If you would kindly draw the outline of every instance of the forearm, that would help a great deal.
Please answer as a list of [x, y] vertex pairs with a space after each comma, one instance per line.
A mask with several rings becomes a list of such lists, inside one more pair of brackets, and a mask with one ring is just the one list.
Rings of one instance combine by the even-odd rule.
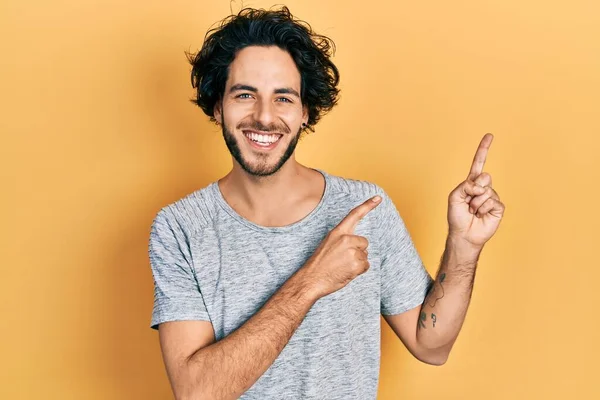
[[186, 391], [191, 399], [237, 399], [256, 382], [274, 361], [281, 352], [314, 303], [317, 299], [304, 283], [300, 273], [296, 273], [264, 304], [261, 309], [235, 331], [221, 340], [201, 349], [189, 358], [187, 369], [190, 384]]
[[481, 249], [466, 246], [454, 240], [449, 236], [446, 241], [446, 245], [438, 273], [434, 282], [421, 307], [421, 311], [417, 329], [417, 342], [426, 348], [432, 349], [443, 348], [449, 349], [457, 338], [465, 318], [472, 292], [477, 264]]

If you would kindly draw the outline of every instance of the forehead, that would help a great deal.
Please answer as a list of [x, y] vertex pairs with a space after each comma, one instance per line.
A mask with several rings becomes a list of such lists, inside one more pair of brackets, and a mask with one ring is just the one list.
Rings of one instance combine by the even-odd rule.
[[230, 64], [228, 77], [226, 85], [227, 88], [236, 84], [247, 84], [255, 87], [260, 91], [271, 91], [274, 89], [284, 87], [290, 87], [300, 91], [300, 74], [292, 58], [289, 53], [275, 46], [263, 47], [265, 46], [248, 46], [237, 53], [234, 61]]

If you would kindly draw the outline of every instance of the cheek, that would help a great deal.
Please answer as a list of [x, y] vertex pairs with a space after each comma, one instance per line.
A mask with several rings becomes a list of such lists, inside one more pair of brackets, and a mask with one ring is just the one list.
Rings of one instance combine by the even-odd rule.
[[248, 105], [240, 104], [223, 104], [223, 115], [225, 123], [232, 128], [235, 128], [239, 122], [245, 118], [247, 118], [250, 113], [251, 115], [252, 109]]
[[302, 111], [301, 107], [289, 105], [284, 106], [283, 105], [279, 111], [280, 118], [284, 121], [290, 126], [300, 126], [302, 122]]

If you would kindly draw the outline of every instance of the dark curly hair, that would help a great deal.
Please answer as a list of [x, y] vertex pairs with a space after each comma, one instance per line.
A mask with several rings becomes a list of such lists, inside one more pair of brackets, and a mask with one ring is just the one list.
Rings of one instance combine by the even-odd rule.
[[337, 103], [339, 95], [339, 71], [329, 58], [335, 53], [335, 44], [330, 38], [315, 33], [308, 23], [294, 18], [286, 6], [278, 10], [244, 8], [236, 15], [231, 15], [222, 20], [219, 26], [210, 30], [206, 34], [202, 48], [195, 54], [186, 54], [192, 66], [191, 77], [192, 85], [196, 90], [196, 97], [191, 101], [199, 106], [214, 123], [214, 106], [222, 97], [224, 92], [230, 65], [238, 51], [248, 46], [277, 46], [291, 55], [300, 73], [301, 81], [301, 101], [308, 109], [308, 129], [313, 130], [312, 126]]

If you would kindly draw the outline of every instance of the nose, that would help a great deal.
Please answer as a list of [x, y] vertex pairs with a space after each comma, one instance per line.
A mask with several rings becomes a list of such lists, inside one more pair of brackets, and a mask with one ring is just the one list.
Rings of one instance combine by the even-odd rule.
[[257, 122], [266, 127], [270, 126], [274, 122], [275, 118], [275, 111], [273, 103], [268, 99], [264, 99], [261, 101], [257, 102], [254, 113], [254, 117]]

